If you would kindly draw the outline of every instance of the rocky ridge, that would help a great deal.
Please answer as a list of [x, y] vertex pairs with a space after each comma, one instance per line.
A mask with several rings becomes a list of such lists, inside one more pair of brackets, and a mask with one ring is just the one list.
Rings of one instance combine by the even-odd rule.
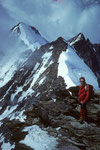
[[4, 122], [1, 126], [1, 130], [3, 135], [5, 136], [6, 142], [10, 141], [11, 144], [15, 143], [15, 147], [14, 150], [21, 150], [19, 149], [31, 150], [31, 148], [25, 145], [20, 143], [21, 140], [24, 139], [27, 134], [26, 132], [23, 132], [23, 128], [29, 126], [35, 125], [39, 125], [44, 131], [48, 131], [48, 134], [53, 136], [57, 138], [58, 146], [54, 149], [61, 150], [68, 150], [66, 149], [73, 150], [99, 150], [100, 148], [100, 114], [100, 100], [99, 100], [97, 95], [95, 95], [95, 98], [91, 100], [88, 104], [87, 109], [88, 107], [88, 116], [87, 121], [83, 123], [85, 124], [80, 124], [79, 119], [79, 107], [80, 107], [77, 101], [77, 100], [72, 97], [67, 95], [67, 90], [66, 92], [62, 90], [63, 91], [60, 91], [56, 92], [56, 100], [50, 99], [44, 101], [43, 99], [33, 106], [33, 108], [24, 112], [26, 116], [25, 122], [19, 122], [17, 119], [16, 121], [12, 120], [12, 121], [8, 119], [4, 120]]

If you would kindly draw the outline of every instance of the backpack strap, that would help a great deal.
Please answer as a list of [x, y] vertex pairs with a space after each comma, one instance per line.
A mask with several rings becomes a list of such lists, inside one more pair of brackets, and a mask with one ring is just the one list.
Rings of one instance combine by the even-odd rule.
[[89, 86], [87, 85], [85, 85], [85, 90], [86, 92], [89, 88]]

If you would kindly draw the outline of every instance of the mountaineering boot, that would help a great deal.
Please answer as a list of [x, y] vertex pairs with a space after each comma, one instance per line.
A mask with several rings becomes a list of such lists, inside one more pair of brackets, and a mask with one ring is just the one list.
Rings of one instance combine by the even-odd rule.
[[79, 119], [80, 124], [84, 124], [84, 119], [82, 118]]

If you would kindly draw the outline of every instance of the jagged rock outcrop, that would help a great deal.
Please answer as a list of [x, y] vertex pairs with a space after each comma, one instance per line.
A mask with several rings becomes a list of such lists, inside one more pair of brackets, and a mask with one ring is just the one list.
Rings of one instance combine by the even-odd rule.
[[27, 134], [27, 133], [22, 131], [23, 128], [27, 126], [35, 125], [36, 124], [40, 126], [41, 128], [46, 130], [49, 134], [53, 136], [58, 137], [58, 144], [56, 149], [59, 150], [69, 149], [76, 150], [83, 150], [92, 149], [99, 150], [100, 148], [100, 114], [99, 116], [100, 110], [100, 100], [97, 98], [91, 99], [91, 100], [88, 104], [87, 109], [88, 107], [88, 115], [87, 122], [84, 122], [84, 124], [80, 124], [79, 121], [79, 104], [78, 104], [76, 99], [71, 98], [70, 96], [65, 96], [62, 92], [62, 95], [56, 95], [56, 102], [52, 99], [48, 99], [48, 101], [41, 100], [35, 105], [33, 105], [33, 109], [26, 111], [25, 114], [27, 116], [24, 123], [19, 123], [21, 122], [12, 120], [14, 121], [5, 120], [3, 125], [1, 127], [2, 133], [6, 138], [6, 142], [9, 141], [12, 143], [15, 143], [15, 150], [23, 148], [26, 150], [28, 149], [30, 150], [32, 149], [20, 143], [19, 144], [20, 140], [24, 139]]
[[84, 61], [92, 70], [96, 75], [97, 76], [99, 77], [100, 75], [100, 44], [93, 44], [88, 40], [90, 39], [85, 39], [84, 35], [81, 33], [78, 34], [78, 35], [68, 41], [72, 47], [73, 46], [75, 49], [75, 50], [77, 53]]

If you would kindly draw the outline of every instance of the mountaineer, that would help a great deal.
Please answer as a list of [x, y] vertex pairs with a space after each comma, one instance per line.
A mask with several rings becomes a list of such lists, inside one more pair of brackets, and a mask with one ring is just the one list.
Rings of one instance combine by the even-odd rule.
[[84, 77], [81, 77], [80, 80], [80, 85], [78, 95], [78, 100], [80, 104], [81, 108], [80, 109], [80, 123], [83, 124], [86, 119], [87, 115], [87, 110], [86, 105], [90, 100], [93, 94], [93, 86], [88, 84], [87, 85]]

